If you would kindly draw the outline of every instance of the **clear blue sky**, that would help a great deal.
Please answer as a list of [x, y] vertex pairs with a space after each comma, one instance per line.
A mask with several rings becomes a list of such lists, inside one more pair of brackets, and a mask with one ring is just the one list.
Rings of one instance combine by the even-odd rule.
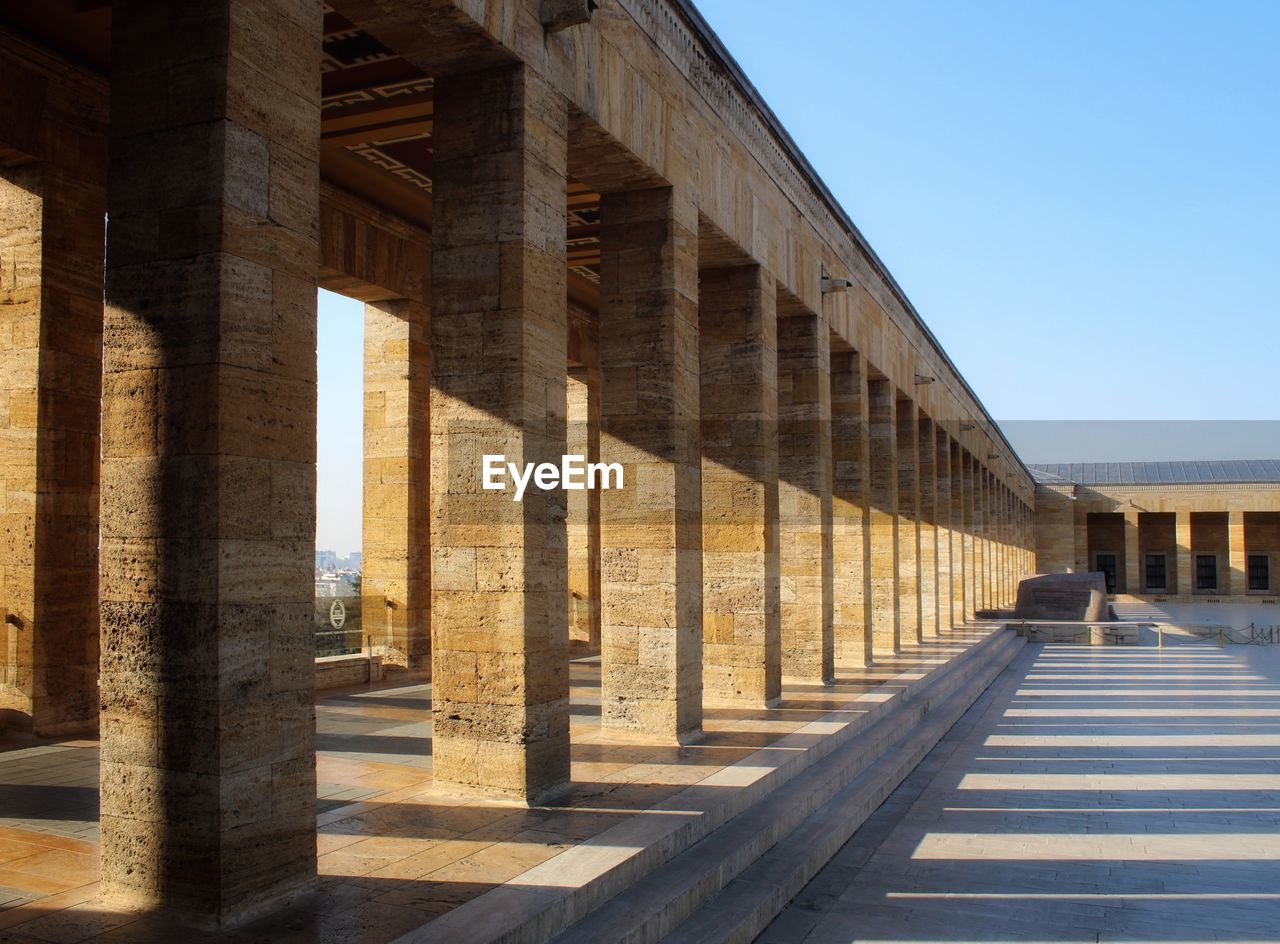
[[[916, 305], [958, 367], [996, 419], [1280, 419], [1280, 290], [1280, 2], [1207, 2], [995, 0], [875, 3], [858, 0], [816, 0], [789, 5], [761, 0], [697, 0], [698, 6]], [[339, 536], [359, 487], [359, 307], [321, 301], [321, 547], [347, 548]], [[342, 434], [326, 447], [331, 422]]]

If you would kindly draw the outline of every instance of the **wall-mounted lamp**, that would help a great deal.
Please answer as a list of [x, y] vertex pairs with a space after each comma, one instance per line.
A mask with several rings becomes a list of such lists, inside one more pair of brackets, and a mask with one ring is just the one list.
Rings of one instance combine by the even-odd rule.
[[914, 383], [917, 385], [924, 385], [936, 382], [936, 378], [931, 376], [924, 375], [917, 373], [914, 376]]
[[540, 22], [548, 33], [558, 32], [571, 27], [588, 23], [598, 6], [597, 0], [542, 0], [539, 12]]

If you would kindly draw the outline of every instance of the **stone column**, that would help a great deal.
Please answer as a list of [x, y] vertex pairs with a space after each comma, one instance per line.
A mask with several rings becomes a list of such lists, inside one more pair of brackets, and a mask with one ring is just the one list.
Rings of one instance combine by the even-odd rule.
[[1033, 511], [1030, 506], [1024, 504], [1023, 511], [1024, 557], [1023, 576], [1028, 577], [1034, 575], [1037, 569], [1035, 560]]
[[565, 176], [567, 109], [562, 97], [523, 65], [436, 79], [432, 263], [431, 527], [433, 655], [433, 759], [435, 780], [531, 798], [554, 788], [569, 777], [566, 491], [530, 485], [518, 503], [509, 480], [502, 490], [484, 489], [483, 456], [496, 455], [520, 468], [532, 463], [558, 463], [566, 450], [566, 361]]
[[920, 601], [920, 637], [936, 636], [939, 628], [939, 604], [938, 581], [939, 559], [938, 548], [937, 497], [938, 484], [933, 421], [921, 413], [918, 421], [919, 475], [919, 579]]
[[869, 502], [869, 398], [865, 360], [859, 351], [833, 351], [831, 358], [831, 400], [832, 420], [831, 443], [833, 463], [832, 544], [833, 576], [833, 631], [836, 663], [863, 666], [872, 662], [872, 553]]
[[973, 525], [972, 471], [968, 454], [958, 442], [953, 446], [954, 462], [959, 489], [959, 516], [961, 536], [960, 547], [960, 557], [962, 573], [962, 596], [964, 603], [962, 609], [963, 618], [966, 623], [974, 619]]
[[781, 638], [779, 601], [778, 344], [774, 277], [757, 265], [701, 271], [699, 283], [699, 337], [701, 360], [703, 611], [703, 682], [706, 699], [764, 706], [781, 695]]
[[1028, 576], [1033, 576], [1040, 571], [1037, 556], [1035, 530], [1035, 511], [1029, 504], [1026, 509], [1026, 522], [1027, 558], [1026, 571]]
[[917, 645], [921, 638], [920, 553], [919, 503], [920, 497], [918, 429], [916, 403], [906, 398], [900, 398], [896, 405], [896, 453], [898, 473], [898, 513], [899, 609], [900, 643], [907, 645]]
[[1019, 582], [1025, 574], [1025, 544], [1022, 502], [1015, 493], [1012, 498], [1014, 521], [1014, 543], [1012, 600], [1016, 601], [1017, 590]]
[[834, 680], [833, 617], [831, 403], [829, 328], [821, 315], [806, 313], [779, 319], [779, 493], [782, 590], [782, 643], [783, 676], [799, 681], [826, 684]]
[[1002, 479], [996, 478], [1000, 516], [999, 523], [1000, 587], [999, 602], [1002, 607], [1007, 605], [1011, 574], [1011, 523], [1008, 491]]
[[986, 556], [983, 552], [986, 541], [986, 525], [983, 520], [984, 506], [983, 502], [982, 469], [977, 458], [969, 457], [969, 476], [973, 478], [973, 540], [970, 549], [970, 559], [973, 563], [973, 603], [974, 617], [977, 617], [977, 611], [987, 607], [987, 589]]
[[1237, 509], [1228, 509], [1228, 573], [1225, 594], [1240, 596], [1246, 595], [1248, 588], [1247, 573], [1246, 541], [1244, 511]]
[[937, 540], [938, 569], [937, 580], [938, 610], [938, 631], [950, 630], [957, 621], [954, 587], [954, 561], [952, 543], [954, 532], [952, 497], [951, 451], [949, 437], [945, 430], [935, 424], [933, 448], [935, 453]]
[[1176, 548], [1175, 552], [1176, 584], [1177, 595], [1191, 597], [1195, 592], [1194, 573], [1194, 557], [1192, 548], [1191, 518], [1189, 509], [1177, 509], [1175, 515]]
[[1123, 509], [1124, 522], [1125, 580], [1124, 592], [1131, 594], [1139, 594], [1143, 593], [1139, 535], [1139, 513], [1136, 508], [1129, 506]]
[[701, 731], [702, 556], [697, 243], [697, 211], [680, 190], [656, 189], [604, 194], [602, 205], [600, 344], [602, 379], [601, 461], [623, 464], [626, 488], [602, 492], [602, 711], [605, 730], [669, 742], [695, 739]]
[[1011, 507], [1009, 491], [1002, 480], [997, 479], [999, 506], [999, 536], [1000, 584], [999, 603], [1002, 607], [1008, 605], [1011, 580], [1012, 542], [1012, 528]]
[[[569, 599], [569, 630], [571, 640], [596, 651], [600, 645], [600, 492], [597, 488], [567, 491], [567, 528]], [[586, 366], [570, 367], [567, 382], [567, 449], [569, 454], [582, 456], [589, 462], [599, 462], [600, 384], [598, 357]]]
[[1008, 533], [1008, 563], [1007, 568], [1008, 580], [1006, 597], [1008, 606], [1012, 606], [1015, 601], [1017, 585], [1020, 574], [1020, 522], [1017, 498], [1014, 492], [1006, 488], [1006, 507], [1009, 518]]
[[998, 607], [1003, 605], [1006, 582], [1005, 566], [1006, 558], [1004, 497], [1002, 483], [993, 471], [991, 476], [992, 488], [992, 499], [994, 510], [994, 522], [993, 551], [995, 563], [994, 586], [994, 605]]
[[427, 672], [430, 659], [429, 444], [430, 352], [427, 305], [404, 299], [365, 304], [364, 380], [364, 468], [362, 534], [362, 613], [364, 634], [385, 645], [384, 664], [399, 666], [413, 672]]
[[1003, 606], [1005, 600], [1006, 578], [1006, 545], [1005, 540], [1006, 522], [1003, 485], [993, 471], [992, 476], [992, 493], [994, 508], [994, 553], [996, 568], [995, 576], [994, 605], [998, 607]]
[[[51, 737], [97, 729], [98, 722], [98, 594], [99, 402], [101, 383], [103, 240], [106, 177], [105, 96], [93, 97], [42, 76], [29, 75], [45, 94], [31, 157], [42, 160], [10, 167], [0, 163], [0, 602], [0, 729]], [[11, 70], [22, 69], [9, 50], [0, 47]], [[10, 87], [16, 107], [23, 90]]]
[[953, 529], [951, 534], [953, 623], [964, 623], [970, 616], [969, 601], [967, 538], [969, 524], [965, 485], [964, 453], [958, 443], [951, 441], [949, 447], [951, 475], [950, 483]]
[[1012, 499], [1013, 503], [1014, 527], [1014, 557], [1013, 598], [1015, 602], [1019, 583], [1026, 573], [1025, 560], [1025, 530], [1024, 507], [1019, 497], [1015, 493]]
[[996, 511], [993, 493], [991, 472], [984, 466], [980, 466], [982, 512], [983, 594], [983, 607], [988, 610], [996, 605], [995, 594], [998, 573], [995, 553]]
[[316, 279], [319, 262], [318, 205], [320, 2], [207, 0], [181, 7], [124, 1], [112, 5], [112, 107], [104, 361], [101, 532], [102, 731], [101, 766], [102, 892], [107, 897], [150, 907], [164, 906], [191, 922], [222, 927], [243, 920], [313, 881], [316, 874], [313, 627], [316, 428]]
[[874, 653], [896, 654], [901, 647], [899, 580], [898, 466], [896, 442], [896, 396], [892, 385], [888, 380], [878, 379], [869, 382], [869, 456], [870, 460], [869, 513], [871, 541], [872, 623]]
[[[1074, 547], [1074, 556], [1077, 572], [1091, 572], [1093, 568], [1093, 561], [1089, 559], [1088, 538], [1088, 515], [1086, 503], [1077, 500], [1071, 500]], [[1073, 486], [1073, 491], [1078, 493], [1079, 489]]]

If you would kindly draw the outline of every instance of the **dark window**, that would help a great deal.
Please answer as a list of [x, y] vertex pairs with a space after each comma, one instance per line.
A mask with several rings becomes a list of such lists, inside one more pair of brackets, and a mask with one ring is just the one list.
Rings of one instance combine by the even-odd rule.
[[1218, 589], [1217, 560], [1215, 555], [1196, 555], [1196, 589], [1213, 591]]
[[1247, 563], [1248, 569], [1248, 589], [1252, 591], [1270, 591], [1269, 560], [1269, 555], [1249, 555]]
[[1145, 561], [1145, 587], [1150, 590], [1165, 590], [1167, 586], [1166, 555], [1162, 554], [1147, 554]]
[[1117, 568], [1117, 559], [1115, 554], [1108, 554], [1100, 553], [1095, 555], [1096, 563], [1096, 570], [1104, 574], [1106, 583], [1107, 594], [1116, 594]]

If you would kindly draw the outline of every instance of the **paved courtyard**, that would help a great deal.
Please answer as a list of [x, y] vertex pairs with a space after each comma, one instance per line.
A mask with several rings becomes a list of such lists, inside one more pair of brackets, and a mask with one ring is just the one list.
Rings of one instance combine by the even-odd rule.
[[1163, 649], [1028, 646], [923, 763], [760, 937], [762, 944], [829, 944], [859, 941], [1280, 941], [1280, 648], [1227, 647], [1184, 641]]
[[[992, 632], [990, 627], [953, 631], [869, 668], [841, 667], [834, 687], [789, 684], [780, 703], [771, 708], [707, 707], [704, 739], [690, 746], [668, 747], [609, 740], [600, 727], [599, 658], [576, 659], [571, 667], [573, 790], [554, 805], [530, 808], [520, 803], [431, 788], [430, 684], [383, 685], [323, 695], [317, 703], [317, 828], [319, 889], [295, 906], [228, 936], [238, 944], [383, 944], [545, 861], [838, 709], [852, 717], [870, 708], [928, 663], [944, 662]], [[68, 943], [89, 940], [127, 944], [172, 944], [180, 933], [162, 917], [98, 903], [98, 743], [94, 741], [31, 742], [0, 740], [0, 944]], [[187, 942], [205, 938], [181, 931]]]

